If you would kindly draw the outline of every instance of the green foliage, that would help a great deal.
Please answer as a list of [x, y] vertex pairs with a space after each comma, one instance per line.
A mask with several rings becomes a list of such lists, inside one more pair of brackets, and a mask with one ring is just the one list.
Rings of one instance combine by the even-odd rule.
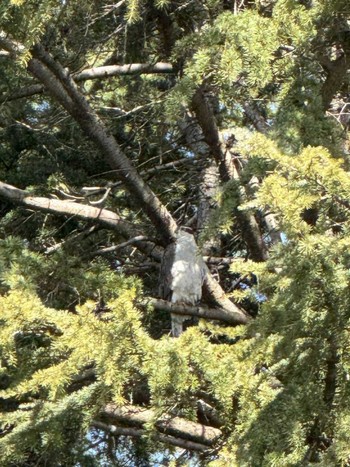
[[[349, 341], [350, 200], [346, 123], [325, 112], [324, 91], [330, 73], [324, 63], [334, 63], [348, 47], [348, 0], [224, 2], [219, 0], [171, 2], [167, 0], [111, 2], [8, 0], [0, 3], [1, 40], [8, 36], [22, 45], [17, 61], [1, 54], [0, 179], [32, 194], [91, 205], [108, 193], [103, 205], [127, 222], [133, 235], [144, 234], [155, 246], [149, 259], [132, 244], [125, 245], [125, 235], [73, 217], [35, 212], [0, 199], [0, 465], [113, 465], [122, 441], [98, 443], [103, 453], [101, 463], [92, 444], [91, 425], [106, 404], [144, 404], [154, 410], [155, 416], [172, 415], [198, 421], [198, 400], [204, 398], [214, 409], [223, 433], [213, 459], [210, 452], [203, 454], [203, 465], [222, 466], [349, 465], [350, 350]], [[76, 83], [91, 107], [179, 224], [195, 224], [201, 201], [201, 170], [213, 161], [213, 149], [194, 154], [182, 129], [196, 118], [191, 99], [199, 86], [218, 102], [214, 112], [222, 143], [220, 150], [231, 154], [240, 174], [218, 188], [209, 208], [217, 207], [200, 240], [218, 243], [218, 254], [235, 260], [228, 273], [224, 265], [212, 268], [233, 301], [243, 307], [247, 301], [258, 308], [258, 316], [247, 326], [232, 327], [201, 321], [176, 339], [169, 338], [169, 314], [146, 311], [140, 305], [145, 295], [157, 295], [159, 268], [154, 258], [161, 252], [158, 233], [118, 181], [118, 173], [110, 168], [88, 138], [55, 101], [44, 93], [13, 101], [12, 96], [35, 83], [26, 71], [32, 45], [40, 41], [55, 59], [74, 74], [86, 68], [112, 64], [172, 62], [174, 74], [122, 76]], [[267, 262], [251, 262], [240, 220], [243, 215], [254, 216], [270, 254]], [[273, 247], [264, 219], [271, 212], [278, 221], [283, 241]], [[143, 457], [163, 449], [155, 440], [152, 420], [143, 439]], [[334, 106], [348, 105], [348, 72], [336, 90]], [[265, 124], [266, 135], [256, 133], [254, 118], [248, 118], [247, 108], [257, 111]], [[160, 167], [187, 157], [189, 164]], [[134, 466], [137, 448], [128, 444]], [[200, 135], [200, 145], [211, 143]], [[231, 145], [226, 135], [239, 141]]]
[[[29, 447], [46, 452], [48, 456], [57, 455], [61, 462], [74, 452], [77, 435], [83, 436], [99, 406], [108, 400], [113, 400], [118, 403], [124, 402], [124, 389], [133, 380], [144, 358], [144, 349], [149, 339], [142, 329], [139, 316], [132, 304], [135, 292], [125, 290], [116, 301], [110, 302], [106, 317], [99, 317], [94, 312], [95, 304], [88, 302], [73, 314], [46, 308], [32, 293], [20, 290], [12, 292], [1, 298], [1, 357], [3, 364], [2, 380], [7, 381], [6, 388], [1, 391], [2, 405], [16, 396], [18, 406], [16, 411], [1, 415], [1, 426], [11, 426], [15, 420], [16, 428], [9, 436], [1, 439], [1, 461], [3, 466], [10, 460], [14, 462], [24, 458]], [[77, 376], [93, 366], [95, 370], [96, 382], [85, 387], [80, 385]]]
[[[343, 168], [342, 161], [333, 159], [325, 148], [307, 148], [297, 156], [284, 156], [265, 138], [256, 136], [247, 147], [250, 157], [262, 157], [276, 162], [274, 173], [266, 177], [255, 201], [256, 205], [265, 208], [266, 203], [279, 218], [286, 240], [275, 249], [266, 264], [236, 263], [231, 271], [245, 274], [254, 272], [260, 279], [255, 293], [265, 295], [268, 299], [261, 307], [260, 313], [251, 330], [256, 336], [249, 344], [249, 353], [255, 362], [256, 375], [248, 381], [240, 401], [241, 408], [238, 416], [237, 427], [232, 439], [232, 456], [237, 465], [301, 465], [307, 460], [326, 465], [347, 463], [349, 451], [344, 442], [343, 420], [347, 420], [349, 403], [349, 347], [348, 343], [349, 309], [349, 244], [349, 207], [347, 203], [350, 188], [348, 174]], [[319, 214], [316, 225], [309, 225], [303, 219], [303, 212], [312, 206]], [[323, 456], [321, 445], [317, 444], [317, 437], [322, 434], [325, 443], [332, 443], [332, 449]], [[315, 441], [311, 448], [306, 441], [312, 437]]]

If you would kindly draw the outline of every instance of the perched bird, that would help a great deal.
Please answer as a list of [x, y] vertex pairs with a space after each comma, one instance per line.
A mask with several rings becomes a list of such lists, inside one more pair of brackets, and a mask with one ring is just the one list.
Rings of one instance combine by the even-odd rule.
[[[189, 305], [194, 305], [200, 301], [202, 294], [202, 286], [205, 272], [203, 259], [199, 254], [193, 234], [185, 230], [187, 228], [181, 227], [176, 234], [176, 240], [165, 249], [161, 267], [161, 276], [160, 280], [161, 286], [161, 297], [174, 303], [181, 303]], [[172, 327], [172, 335], [177, 338], [183, 331], [183, 324], [190, 316], [171, 313]]]

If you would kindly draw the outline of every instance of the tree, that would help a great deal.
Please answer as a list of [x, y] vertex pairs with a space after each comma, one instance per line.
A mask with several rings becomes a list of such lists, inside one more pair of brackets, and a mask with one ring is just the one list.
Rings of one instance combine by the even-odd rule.
[[[2, 465], [153, 465], [160, 461], [184, 464], [192, 457], [204, 465], [346, 465], [350, 464], [349, 435], [349, 200], [347, 96], [350, 41], [349, 12], [346, 0], [290, 1], [140, 1], [101, 2], [6, 0], [0, 6], [1, 113], [0, 184], [1, 211], [0, 236], [0, 363], [0, 457]], [[169, 302], [159, 291], [163, 254], [176, 244], [180, 227], [191, 227], [204, 261], [201, 303]], [[171, 336], [170, 314], [188, 316], [186, 331], [176, 338]]]

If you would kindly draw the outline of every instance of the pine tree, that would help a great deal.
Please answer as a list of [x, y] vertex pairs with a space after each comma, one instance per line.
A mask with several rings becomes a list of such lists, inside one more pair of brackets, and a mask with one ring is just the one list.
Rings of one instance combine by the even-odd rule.
[[[350, 187], [348, 153], [348, 103], [350, 38], [348, 2], [344, 0], [140, 1], [101, 2], [6, 0], [0, 4], [0, 200], [0, 464], [6, 466], [53, 465], [178, 465], [245, 466], [350, 465], [349, 306]], [[170, 301], [167, 262], [176, 249], [179, 227], [191, 228], [203, 261], [202, 297], [199, 304]], [[179, 338], [171, 335], [171, 314], [189, 317]]]

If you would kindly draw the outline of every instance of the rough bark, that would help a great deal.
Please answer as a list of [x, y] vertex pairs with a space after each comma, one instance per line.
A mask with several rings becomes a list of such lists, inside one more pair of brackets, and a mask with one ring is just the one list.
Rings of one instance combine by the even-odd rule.
[[[220, 182], [218, 168], [216, 161], [211, 158], [210, 148], [204, 140], [203, 133], [197, 121], [188, 114], [185, 119], [185, 122], [179, 124], [183, 135], [184, 135], [187, 147], [195, 154], [198, 160], [205, 161], [201, 173], [199, 188], [199, 199], [196, 223], [196, 230], [199, 236], [204, 231], [209, 221], [216, 206], [215, 199]], [[213, 255], [220, 247], [220, 238], [216, 237], [208, 240], [203, 243], [201, 247], [202, 254], [207, 255]]]
[[328, 110], [335, 95], [339, 90], [346, 77], [347, 72], [349, 68], [349, 60], [348, 55], [344, 54], [333, 61], [327, 60], [327, 62], [323, 61], [323, 66], [326, 71], [327, 75], [326, 79], [322, 87], [321, 92], [323, 107], [324, 111]]
[[219, 168], [220, 175], [222, 182], [227, 182], [232, 178], [234, 169], [231, 159], [226, 157], [225, 150], [223, 147], [219, 137], [219, 132], [216, 123], [214, 114], [202, 88], [199, 88], [193, 97], [192, 102], [192, 106], [197, 118], [199, 124], [203, 132], [204, 140], [210, 148], [211, 153]]

